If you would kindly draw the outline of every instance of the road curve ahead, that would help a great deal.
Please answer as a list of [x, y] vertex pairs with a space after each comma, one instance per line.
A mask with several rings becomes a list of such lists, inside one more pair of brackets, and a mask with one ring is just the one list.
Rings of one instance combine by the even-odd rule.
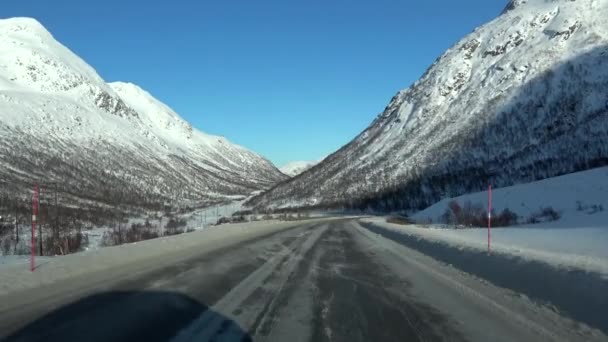
[[5, 299], [7, 306], [0, 305], [0, 339], [8, 341], [346, 341], [556, 341], [599, 340], [604, 336], [582, 336], [576, 329], [577, 324], [531, 302], [515, 293], [495, 287], [369, 231], [350, 219], [322, 222], [303, 222], [295, 227], [216, 250], [118, 282], [103, 291], [96, 291], [76, 299], [60, 292], [43, 304], [34, 304], [22, 298]]

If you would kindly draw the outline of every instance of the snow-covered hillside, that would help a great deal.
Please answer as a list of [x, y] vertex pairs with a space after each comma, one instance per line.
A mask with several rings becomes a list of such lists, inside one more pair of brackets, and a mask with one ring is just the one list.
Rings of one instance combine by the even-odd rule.
[[382, 210], [407, 209], [421, 209], [443, 198], [483, 189], [490, 182], [499, 187], [546, 178], [608, 164], [608, 57], [608, 0], [518, 0], [511, 2], [498, 18], [476, 29], [441, 55], [418, 81], [395, 95], [386, 108], [359, 136], [311, 170], [282, 184], [250, 201], [248, 205], [260, 207], [286, 207], [318, 204]]
[[222, 137], [208, 135], [197, 130], [167, 106], [139, 87], [128, 83], [107, 83], [85, 62], [61, 44], [37, 21], [27, 18], [0, 19], [0, 188], [2, 195], [29, 197], [27, 193], [34, 181], [38, 181], [45, 192], [57, 186], [64, 200], [85, 201], [117, 204], [148, 205], [181, 202], [213, 203], [247, 196], [252, 192], [267, 188], [286, 177], [267, 160], [244, 148], [231, 143]]
[[[521, 223], [525, 223], [531, 216], [537, 213], [543, 208], [551, 207], [560, 214], [559, 220], [549, 223], [543, 223], [534, 226], [539, 227], [544, 226], [570, 228], [605, 228], [608, 232], [608, 166], [595, 169], [503, 188], [493, 189], [492, 194], [492, 206], [497, 213], [505, 209], [509, 209], [518, 215]], [[440, 218], [445, 212], [450, 202], [455, 201], [464, 206], [467, 202], [487, 208], [488, 194], [487, 191], [467, 194], [453, 198], [447, 198], [423, 210], [416, 213], [412, 216], [418, 222], [441, 222]]]
[[311, 168], [319, 162], [317, 161], [295, 161], [286, 164], [278, 169], [281, 171], [281, 172], [291, 177], [294, 177], [298, 175]]

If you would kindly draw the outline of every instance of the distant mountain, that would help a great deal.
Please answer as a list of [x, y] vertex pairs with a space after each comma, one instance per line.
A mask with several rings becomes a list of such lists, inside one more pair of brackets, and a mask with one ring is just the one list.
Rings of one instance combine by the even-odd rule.
[[54, 39], [42, 25], [33, 19], [13, 18], [0, 21], [0, 194], [27, 198], [34, 181], [41, 183], [45, 193], [57, 187], [64, 200], [82, 203], [159, 207], [163, 204], [174, 205], [178, 203], [192, 205], [223, 201], [267, 188], [287, 178], [266, 159], [221, 137], [209, 135], [197, 130], [167, 106], [139, 87], [128, 83], [107, 83], [85, 62]]
[[536, 180], [608, 164], [608, 15], [608, 1], [588, 0], [512, 0], [499, 17], [473, 31], [439, 57], [418, 81], [396, 94], [382, 113], [356, 138], [309, 171], [285, 182], [249, 201], [248, 205], [260, 208], [274, 208], [308, 206], [371, 208], [379, 210], [421, 209], [441, 199], [484, 189], [491, 182], [497, 187]]
[[296, 176], [309, 169], [318, 163], [318, 161], [293, 161], [295, 162], [290, 162], [279, 168], [280, 171], [285, 174], [291, 177], [292, 177]]

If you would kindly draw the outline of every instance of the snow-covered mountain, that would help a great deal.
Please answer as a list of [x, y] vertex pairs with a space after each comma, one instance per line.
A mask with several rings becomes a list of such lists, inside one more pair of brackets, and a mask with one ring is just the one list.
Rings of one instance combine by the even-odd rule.
[[252, 199], [248, 205], [260, 207], [282, 207], [316, 205], [382, 209], [421, 209], [443, 198], [484, 189], [490, 181], [497, 187], [536, 180], [608, 164], [608, 16], [608, 0], [513, 0], [496, 19], [474, 30], [439, 57], [418, 81], [396, 94], [385, 109], [363, 133], [309, 171], [277, 186], [270, 191]]
[[318, 161], [294, 161], [288, 163], [278, 169], [281, 171], [281, 172], [291, 177], [294, 177], [309, 169], [318, 163]]
[[215, 202], [248, 195], [252, 192], [267, 188], [286, 178], [272, 163], [256, 154], [221, 137], [209, 135], [195, 129], [171, 109], [137, 86], [129, 83], [107, 83], [84, 61], [54, 39], [42, 25], [33, 19], [24, 18], [0, 19], [0, 189], [4, 195], [25, 196], [34, 181], [39, 181], [44, 191], [57, 186], [62, 194], [82, 203], [86, 199], [92, 202], [155, 205], [180, 202]]

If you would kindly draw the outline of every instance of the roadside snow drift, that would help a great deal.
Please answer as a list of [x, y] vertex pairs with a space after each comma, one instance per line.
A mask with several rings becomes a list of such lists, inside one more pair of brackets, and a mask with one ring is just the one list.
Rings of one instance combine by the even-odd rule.
[[[487, 232], [483, 229], [458, 229], [432, 228], [413, 225], [407, 226], [386, 223], [383, 219], [364, 219], [361, 224], [372, 232], [423, 253], [462, 271], [490, 282], [497, 286], [513, 290], [515, 295], [529, 298], [558, 312], [604, 331], [608, 331], [608, 316], [603, 314], [608, 306], [608, 258], [604, 247], [608, 245], [608, 234], [599, 235], [583, 231], [585, 237], [579, 240], [577, 234], [560, 234], [569, 230], [545, 230], [543, 235], [534, 230], [508, 228], [492, 230], [492, 252], [487, 255]], [[595, 246], [604, 248], [588, 249], [585, 244], [592, 238], [599, 240]], [[558, 246], [564, 244], [566, 240], [574, 240], [567, 243], [570, 249], [560, 252]], [[551, 242], [545, 245], [546, 236]], [[551, 233], [559, 236], [551, 238]]]
[[[77, 277], [89, 277], [94, 278], [103, 271], [106, 278], [102, 279], [99, 284], [91, 284], [92, 287], [102, 284], [110, 278], [122, 278], [177, 262], [180, 260], [244, 241], [304, 223], [296, 221], [290, 222], [260, 222], [224, 225], [212, 227], [199, 231], [116, 246], [87, 251], [64, 256], [37, 258], [36, 268], [35, 272], [30, 272], [28, 259], [24, 257], [10, 257], [3, 259], [8, 263], [0, 262], [0, 296], [62, 281]], [[308, 220], [305, 224], [317, 222], [320, 220]]]

